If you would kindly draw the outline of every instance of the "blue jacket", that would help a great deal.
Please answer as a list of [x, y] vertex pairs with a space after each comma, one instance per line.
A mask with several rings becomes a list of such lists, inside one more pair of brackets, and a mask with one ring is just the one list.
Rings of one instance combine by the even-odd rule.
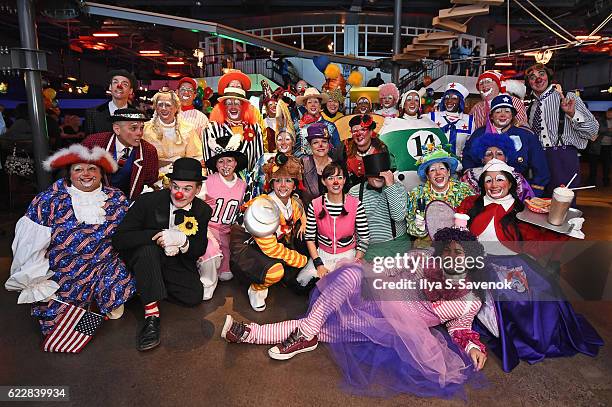
[[[515, 161], [507, 163], [513, 167], [523, 175], [529, 182], [537, 197], [542, 196], [544, 190], [550, 179], [550, 173], [545, 154], [538, 138], [529, 128], [512, 126], [505, 133], [514, 143], [517, 152]], [[464, 171], [470, 168], [482, 167], [482, 158], [474, 156], [472, 149], [473, 141], [485, 134], [485, 126], [475, 130], [464, 146], [462, 163]]]

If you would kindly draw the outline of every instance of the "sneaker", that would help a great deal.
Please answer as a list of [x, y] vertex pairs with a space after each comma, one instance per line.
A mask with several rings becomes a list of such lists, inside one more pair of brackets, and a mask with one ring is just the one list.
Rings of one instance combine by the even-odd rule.
[[223, 272], [218, 275], [218, 280], [221, 281], [230, 281], [232, 278], [233, 280], [233, 273], [231, 272]]
[[268, 350], [268, 353], [271, 358], [277, 360], [287, 360], [298, 354], [315, 350], [318, 345], [318, 339], [316, 335], [312, 338], [308, 340], [300, 331], [297, 327], [284, 342]]
[[250, 304], [253, 310], [260, 312], [264, 311], [266, 308], [265, 298], [266, 300], [268, 293], [268, 289], [260, 290], [253, 290], [249, 285], [248, 291], [248, 295]]
[[251, 330], [246, 324], [242, 322], [238, 322], [234, 321], [231, 315], [227, 315], [224, 325], [221, 332], [221, 337], [230, 343], [242, 343], [248, 336]]

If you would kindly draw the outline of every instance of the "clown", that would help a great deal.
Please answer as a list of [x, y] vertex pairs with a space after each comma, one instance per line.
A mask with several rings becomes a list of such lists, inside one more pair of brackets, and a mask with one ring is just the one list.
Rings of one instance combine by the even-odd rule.
[[452, 147], [451, 152], [457, 156], [461, 157], [466, 140], [468, 139], [476, 128], [473, 123], [473, 116], [464, 113], [465, 98], [469, 95], [469, 91], [460, 83], [453, 82], [448, 85], [446, 90], [439, 105], [439, 111], [434, 111], [430, 112], [430, 117], [433, 122], [445, 132]]
[[177, 92], [181, 106], [181, 111], [179, 115], [183, 118], [184, 121], [191, 124], [195, 129], [199, 140], [202, 140], [203, 133], [207, 126], [209, 121], [206, 115], [194, 107], [193, 102], [197, 95], [196, 91], [198, 87], [195, 80], [189, 77], [185, 77], [178, 81]]
[[276, 140], [277, 118], [276, 120], [277, 113], [278, 97], [276, 94], [272, 94], [265, 97], [263, 104], [265, 110], [266, 116], [264, 120], [265, 124], [265, 138], [264, 142], [265, 146], [265, 151], [274, 151], [276, 148]]
[[388, 83], [379, 86], [379, 97], [381, 105], [381, 108], [375, 111], [374, 113], [381, 115], [386, 118], [397, 118], [399, 115], [399, 111], [396, 107], [399, 100], [399, 91], [396, 85], [392, 83]]
[[352, 87], [349, 93], [351, 102], [356, 104], [356, 106], [352, 113], [362, 115], [371, 113], [373, 109], [373, 104], [378, 103], [379, 101], [379, 89], [376, 87]]
[[[470, 113], [473, 117], [475, 128], [482, 127], [486, 125], [490, 112], [490, 108], [492, 100], [501, 93], [506, 92], [504, 84], [502, 82], [502, 75], [496, 71], [485, 71], [477, 78], [476, 87], [480, 93], [482, 100], [473, 106]], [[521, 99], [512, 96], [512, 104], [516, 112], [517, 126], [527, 125], [527, 117], [525, 107]]]
[[340, 118], [344, 116], [343, 112], [345, 101], [345, 97], [340, 88], [335, 88], [337, 89], [325, 90], [321, 93], [328, 95], [328, 100], [322, 110], [321, 114], [325, 120], [333, 123]]
[[299, 135], [297, 138], [297, 144], [295, 154], [298, 157], [308, 154], [312, 154], [312, 151], [307, 141], [307, 130], [310, 125], [316, 122], [321, 122], [326, 126], [331, 136], [331, 143], [336, 148], [340, 143], [340, 138], [336, 126], [331, 122], [324, 119], [321, 113], [322, 105], [326, 104], [329, 98], [326, 94], [322, 94], [315, 88], [308, 88], [303, 95], [296, 98], [296, 102], [298, 106], [304, 106], [306, 110], [300, 119], [294, 125], [296, 129], [299, 129]]
[[299, 270], [306, 265], [307, 259], [303, 236], [306, 225], [305, 211], [301, 202], [294, 193], [302, 178], [302, 170], [300, 162], [294, 157], [278, 154], [264, 165], [266, 183], [273, 190], [268, 194], [263, 194], [245, 204], [247, 209], [244, 215], [244, 228], [236, 224], [232, 226], [230, 242], [231, 257], [230, 266], [233, 273], [250, 282], [248, 293], [250, 305], [257, 312], [265, 311], [269, 287], [281, 281], [294, 281]]
[[219, 102], [214, 108], [210, 116], [210, 122], [204, 134], [203, 145], [204, 158], [207, 160], [214, 156], [218, 145], [216, 139], [220, 137], [231, 136], [227, 149], [234, 150], [241, 145], [241, 152], [247, 156], [247, 171], [252, 171], [264, 153], [264, 139], [261, 127], [254, 109], [246, 97], [246, 91], [251, 87], [251, 82], [247, 75], [237, 71], [224, 74], [219, 81]]

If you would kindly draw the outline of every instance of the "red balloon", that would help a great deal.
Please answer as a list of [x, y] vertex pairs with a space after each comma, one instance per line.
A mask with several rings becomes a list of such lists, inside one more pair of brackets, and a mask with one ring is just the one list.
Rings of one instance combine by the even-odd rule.
[[207, 86], [204, 90], [203, 97], [204, 99], [208, 99], [212, 96], [214, 92], [213, 92], [212, 88], [208, 87]]
[[179, 191], [174, 194], [175, 199], [180, 200], [184, 198], [184, 194], [181, 192]]

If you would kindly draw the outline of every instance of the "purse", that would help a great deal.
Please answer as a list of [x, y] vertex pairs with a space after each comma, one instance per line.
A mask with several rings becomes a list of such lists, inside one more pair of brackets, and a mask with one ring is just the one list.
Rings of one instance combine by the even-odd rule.
[[34, 174], [35, 168], [34, 164], [34, 160], [30, 158], [29, 154], [23, 150], [21, 151], [26, 155], [25, 157], [17, 155], [17, 146], [14, 146], [12, 154], [6, 158], [5, 165], [5, 170], [7, 174], [11, 175], [15, 175], [23, 177], [28, 177]]

